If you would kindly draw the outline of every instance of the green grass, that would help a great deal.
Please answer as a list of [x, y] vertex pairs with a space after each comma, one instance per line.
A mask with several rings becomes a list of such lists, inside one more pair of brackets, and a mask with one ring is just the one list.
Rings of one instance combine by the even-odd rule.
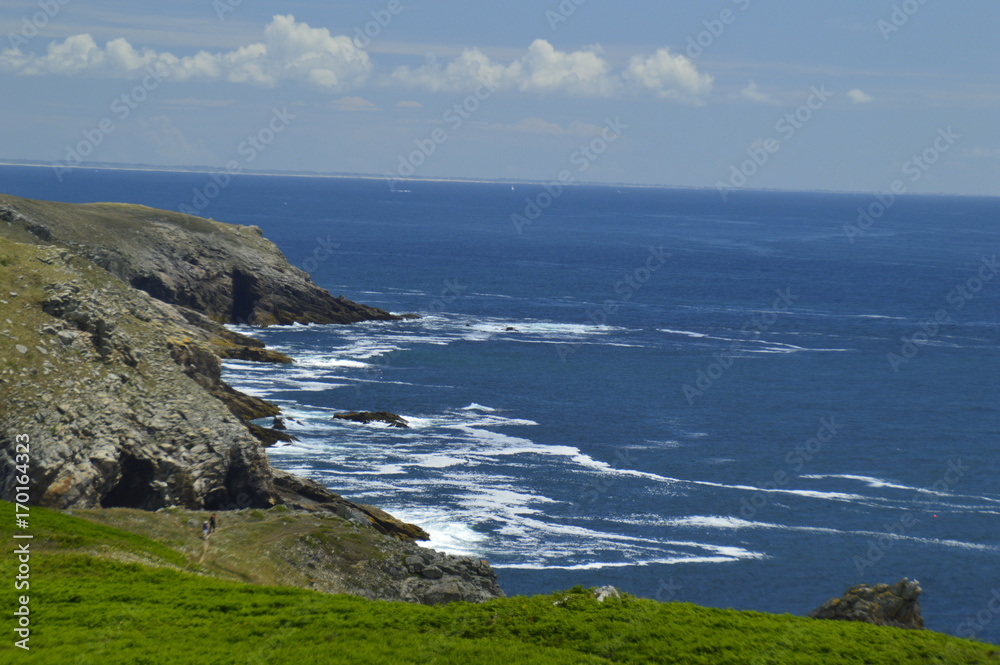
[[[626, 663], [860, 665], [925, 663], [967, 665], [1000, 663], [1000, 647], [976, 643], [926, 631], [907, 631], [860, 624], [704, 608], [680, 603], [664, 603], [630, 597], [599, 603], [582, 587], [549, 595], [507, 598], [480, 605], [460, 603], [437, 607], [377, 602], [298, 589], [240, 584], [166, 567], [152, 567], [60, 551], [51, 544], [61, 538], [88, 546], [106, 542], [167, 561], [173, 550], [137, 535], [50, 511], [32, 509], [32, 531], [45, 547], [32, 559], [31, 600], [33, 630], [30, 654], [14, 649], [9, 638], [0, 645], [0, 663], [134, 665], [230, 664], [321, 665], [328, 663], [408, 663], [475, 664]], [[2, 562], [4, 579], [12, 579], [13, 557], [7, 555]], [[13, 593], [6, 584], [0, 602], [13, 608]]]

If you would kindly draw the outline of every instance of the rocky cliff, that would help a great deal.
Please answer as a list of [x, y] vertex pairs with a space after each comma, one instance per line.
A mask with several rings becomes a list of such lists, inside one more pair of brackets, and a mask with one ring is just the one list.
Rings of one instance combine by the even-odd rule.
[[135, 287], [164, 302], [192, 309], [218, 322], [260, 325], [303, 323], [349, 323], [370, 320], [389, 320], [396, 318], [387, 312], [334, 296], [312, 283], [307, 273], [290, 265], [275, 244], [265, 238], [258, 227], [232, 225], [142, 206], [109, 203], [67, 204], [29, 200], [0, 195], [0, 222], [21, 233], [23, 240], [64, 246]]
[[286, 263], [277, 249], [256, 231], [135, 206], [54, 204], [0, 197], [0, 498], [12, 498], [16, 482], [15, 443], [30, 438], [30, 495], [32, 503], [59, 509], [122, 508], [229, 511], [286, 506], [296, 514], [334, 515], [383, 539], [408, 545], [376, 579], [394, 581], [372, 597], [421, 602], [488, 599], [502, 594], [487, 563], [472, 558], [448, 557], [411, 544], [428, 538], [426, 532], [375, 507], [353, 503], [315, 482], [272, 469], [261, 444], [286, 435], [256, 426], [250, 420], [279, 414], [275, 405], [234, 390], [221, 380], [221, 357], [288, 363], [291, 359], [267, 349], [256, 339], [228, 330], [219, 322], [242, 320], [258, 323], [327, 322], [391, 317], [384, 312], [331, 297]]

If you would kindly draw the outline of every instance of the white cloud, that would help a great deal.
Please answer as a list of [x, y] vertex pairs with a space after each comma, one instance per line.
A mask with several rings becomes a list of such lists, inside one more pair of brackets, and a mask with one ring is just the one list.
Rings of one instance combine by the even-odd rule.
[[551, 93], [559, 92], [576, 96], [612, 97], [628, 89], [653, 92], [660, 98], [697, 103], [711, 88], [713, 80], [711, 76], [699, 73], [691, 61], [663, 48], [648, 58], [632, 57], [627, 70], [616, 74], [598, 46], [571, 52], [557, 51], [548, 41], [539, 39], [532, 43], [526, 54], [507, 64], [497, 63], [478, 49], [468, 49], [443, 66], [433, 59], [425, 65], [414, 69], [404, 66], [394, 71], [391, 78], [395, 82], [432, 91], [472, 91], [486, 83], [499, 89], [526, 92]]
[[702, 97], [710, 92], [714, 79], [709, 75], [699, 73], [693, 63], [682, 55], [675, 55], [665, 48], [660, 50], [645, 60], [640, 56], [633, 56], [624, 75], [625, 79], [631, 81], [644, 88], [654, 91], [658, 97], [684, 102], [699, 103]]
[[507, 74], [519, 90], [527, 92], [545, 92], [560, 91], [587, 96], [609, 96], [614, 93], [616, 84], [610, 73], [610, 65], [601, 56], [596, 48], [590, 50], [570, 52], [557, 51], [549, 42], [539, 39], [532, 43], [526, 56], [508, 67]]
[[759, 89], [758, 85], [755, 81], [751, 80], [745, 88], [740, 93], [741, 97], [750, 101], [757, 103], [772, 105], [780, 105], [780, 102], [771, 95]]
[[117, 38], [100, 47], [89, 34], [71, 36], [61, 42], [52, 42], [44, 55], [23, 52], [19, 49], [6, 49], [0, 52], [0, 71], [26, 75], [68, 75], [87, 74], [123, 78], [142, 78], [152, 71], [171, 81], [204, 80], [222, 80], [271, 86], [283, 80], [291, 80], [323, 88], [340, 88], [363, 84], [372, 70], [368, 54], [356, 48], [350, 37], [332, 36], [327, 29], [312, 28], [308, 24], [297, 22], [293, 16], [275, 15], [265, 29], [264, 42], [247, 45], [228, 52], [212, 53], [201, 51], [194, 55], [181, 57], [147, 48], [136, 50], [125, 38]]
[[555, 123], [549, 122], [541, 118], [535, 117], [529, 117], [511, 125], [496, 124], [488, 126], [493, 130], [541, 135], [593, 137], [601, 134], [602, 128], [595, 125], [579, 122], [573, 122], [567, 128]]
[[855, 104], [863, 104], [872, 102], [874, 98], [860, 89], [856, 88], [848, 91], [848, 98]]
[[331, 102], [334, 109], [341, 111], [355, 112], [360, 111], [376, 111], [381, 110], [375, 104], [361, 97], [342, 97]]
[[[265, 28], [262, 41], [219, 52], [202, 51], [185, 56], [144, 47], [137, 48], [122, 36], [99, 45], [90, 34], [80, 34], [50, 43], [44, 53], [25, 52], [18, 48], [0, 50], [0, 72], [31, 76], [54, 75], [87, 75], [141, 80], [153, 72], [169, 81], [220, 81], [271, 86], [287, 80], [327, 90], [345, 90], [366, 84], [374, 68], [369, 56], [347, 36], [334, 36], [326, 28], [314, 28], [290, 15], [274, 15]], [[432, 59], [422, 66], [397, 68], [388, 78], [389, 82], [432, 91], [474, 91], [485, 82], [500, 89], [531, 93], [558, 93], [575, 96], [609, 98], [630, 92], [652, 94], [664, 99], [697, 105], [712, 88], [713, 77], [699, 72], [690, 59], [663, 48], [648, 56], [633, 56], [624, 70], [616, 72], [598, 45], [574, 51], [559, 51], [545, 39], [537, 39], [521, 55], [505, 63], [495, 61], [476, 48], [466, 49], [444, 64]]]

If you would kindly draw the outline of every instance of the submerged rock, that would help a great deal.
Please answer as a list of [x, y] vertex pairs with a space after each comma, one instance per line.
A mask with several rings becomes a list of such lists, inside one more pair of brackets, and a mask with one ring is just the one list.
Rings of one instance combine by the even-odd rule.
[[384, 411], [378, 411], [376, 412], [352, 412], [335, 414], [333, 418], [337, 419], [366, 424], [370, 424], [374, 422], [381, 422], [397, 428], [409, 428], [409, 425], [405, 419], [398, 415]]
[[868, 622], [877, 625], [913, 629], [924, 629], [924, 624], [919, 605], [919, 597], [922, 591], [917, 581], [904, 578], [894, 585], [880, 584], [873, 586], [862, 584], [850, 588], [842, 597], [831, 599], [809, 614], [810, 618]]

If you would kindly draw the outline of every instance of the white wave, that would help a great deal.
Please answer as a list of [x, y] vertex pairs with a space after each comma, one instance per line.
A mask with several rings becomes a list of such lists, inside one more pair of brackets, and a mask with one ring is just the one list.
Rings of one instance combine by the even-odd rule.
[[410, 426], [410, 429], [427, 429], [436, 425], [438, 421], [432, 418], [419, 418], [415, 416], [408, 416], [401, 413], [400, 417], [407, 422], [405, 423]]
[[999, 546], [976, 543], [972, 543], [951, 539], [941, 539], [920, 537], [894, 533], [865, 530], [844, 530], [827, 527], [800, 526], [751, 521], [729, 516], [690, 516], [661, 521], [662, 526], [736, 530], [747, 529], [761, 529], [828, 534], [841, 536], [850, 535], [868, 538], [876, 538], [963, 549], [982, 551], [1000, 551]]
[[427, 468], [437, 468], [437, 469], [463, 465], [468, 464], [466, 460], [461, 459], [444, 455], [420, 455], [416, 457], [417, 462], [411, 465], [412, 466]]
[[840, 492], [828, 492], [809, 490], [770, 488], [762, 488], [745, 485], [733, 485], [706, 481], [686, 480], [662, 476], [658, 474], [630, 469], [621, 469], [609, 468], [607, 472], [646, 478], [673, 485], [686, 484], [742, 491], [784, 494], [826, 500], [849, 501], [864, 501], [872, 498], [860, 495]]
[[707, 334], [690, 331], [677, 330], [669, 329], [661, 329], [658, 331], [663, 333], [680, 335], [695, 338], [706, 338], [709, 336]]
[[[809, 348], [781, 342], [758, 339], [743, 339], [718, 336], [690, 331], [668, 329], [659, 329], [659, 332], [690, 337], [692, 338], [731, 342], [738, 345], [738, 352], [743, 353], [766, 354], [783, 354], [801, 352], [850, 352], [854, 349], [834, 348]], [[745, 345], [760, 345], [764, 348], [749, 347]]]
[[362, 369], [371, 367], [371, 364], [360, 361], [341, 358], [315, 357], [304, 356], [298, 362], [301, 366], [315, 368], [339, 368]]
[[431, 535], [430, 541], [420, 543], [421, 545], [449, 554], [469, 556], [478, 556], [482, 554], [482, 545], [488, 536], [473, 529], [463, 520], [457, 519], [453, 512], [431, 507], [423, 507], [387, 505], [385, 510], [402, 521], [418, 525]]
[[760, 523], [756, 523], [734, 517], [724, 516], [690, 516], [686, 517], [668, 520], [662, 522], [663, 526], [682, 527], [692, 527], [723, 528], [734, 529], [760, 526]]
[[864, 319], [885, 320], [908, 321], [909, 319], [905, 317], [900, 317], [884, 315], [869, 315], [865, 314], [863, 315], [855, 315], [847, 317], [849, 318], [860, 318]]
[[486, 413], [496, 413], [498, 410], [485, 406], [481, 405], [477, 403], [473, 403], [461, 409], [463, 411], [474, 411]]
[[671, 565], [685, 563], [729, 563], [737, 560], [727, 557], [692, 556], [688, 557], [674, 557], [622, 562], [594, 562], [578, 564], [564, 565], [538, 563], [492, 564], [493, 569], [549, 570], [596, 570], [605, 568], [645, 567], [651, 565]]
[[869, 476], [849, 474], [811, 474], [799, 476], [804, 479], [841, 479], [861, 482], [873, 488], [884, 488], [895, 489], [922, 494], [950, 498], [960, 498], [975, 499], [995, 503], [1000, 503], [999, 499], [978, 495], [958, 494], [929, 489], [898, 484], [884, 479]]
[[465, 329], [466, 338], [481, 339], [483, 335], [490, 336], [498, 334], [514, 335], [518, 334], [561, 339], [600, 335], [625, 330], [618, 327], [603, 325], [551, 322], [553, 321], [524, 320], [507, 321], [495, 320], [484, 320], [468, 324]]
[[397, 464], [383, 464], [372, 470], [372, 473], [380, 476], [389, 475], [402, 475], [407, 473], [403, 465]]

